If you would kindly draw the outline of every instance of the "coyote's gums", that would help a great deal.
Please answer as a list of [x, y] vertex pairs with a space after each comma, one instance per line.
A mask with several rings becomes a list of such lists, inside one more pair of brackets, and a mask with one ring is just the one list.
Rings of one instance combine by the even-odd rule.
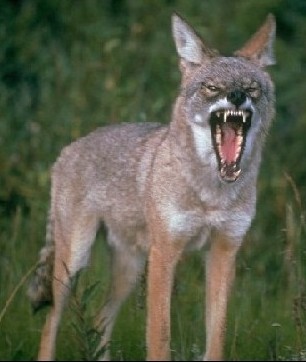
[[[133, 287], [148, 258], [147, 317], [147, 360], [170, 360], [170, 315], [171, 293], [176, 265], [184, 251], [209, 245], [206, 261], [206, 360], [218, 360], [222, 358], [226, 320], [227, 301], [234, 276], [236, 254], [255, 214], [256, 183], [264, 140], [274, 114], [274, 86], [264, 68], [273, 63], [273, 43], [275, 36], [275, 20], [270, 14], [262, 26], [245, 45], [232, 56], [225, 57], [208, 48], [191, 27], [177, 14], [172, 15], [172, 30], [180, 63], [182, 82], [169, 125], [153, 123], [119, 125], [100, 128], [63, 149], [52, 170], [51, 202], [47, 232], [47, 242], [40, 254], [40, 262], [32, 281], [28, 293], [35, 309], [48, 302], [52, 304], [42, 334], [39, 355], [40, 360], [54, 359], [56, 335], [66, 298], [69, 294], [71, 278], [87, 264], [98, 227], [103, 223], [107, 231], [107, 240], [112, 252], [111, 284], [108, 297], [97, 319], [97, 327], [102, 333], [100, 348], [108, 344], [118, 311]], [[109, 359], [108, 351], [103, 358]]]

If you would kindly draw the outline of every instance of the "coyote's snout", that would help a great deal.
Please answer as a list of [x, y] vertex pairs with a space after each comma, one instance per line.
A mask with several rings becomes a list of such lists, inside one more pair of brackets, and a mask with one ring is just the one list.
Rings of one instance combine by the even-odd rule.
[[[116, 317], [122, 304], [132, 289], [148, 258], [147, 321], [147, 360], [170, 360], [170, 316], [171, 292], [176, 265], [184, 251], [201, 247], [209, 241], [206, 262], [206, 360], [218, 360], [222, 358], [227, 302], [234, 275], [236, 254], [255, 214], [257, 176], [260, 164], [263, 143], [274, 114], [274, 88], [265, 67], [274, 63], [272, 47], [275, 34], [275, 20], [270, 14], [265, 23], [242, 48], [229, 57], [225, 57], [210, 49], [181, 17], [175, 14], [172, 18], [172, 31], [180, 61], [182, 81], [169, 126], [156, 123], [125, 124], [101, 128], [64, 148], [52, 169], [51, 202], [46, 245], [41, 251], [39, 264], [29, 289], [29, 295], [35, 309], [49, 302], [51, 306], [42, 334], [39, 355], [40, 360], [54, 359], [56, 336], [65, 300], [69, 293], [71, 280], [82, 267], [86, 266], [98, 227], [103, 223], [107, 231], [107, 240], [112, 253], [111, 283], [108, 296], [97, 320], [98, 329], [103, 332], [100, 347], [108, 346]], [[103, 359], [110, 358], [107, 351]]]

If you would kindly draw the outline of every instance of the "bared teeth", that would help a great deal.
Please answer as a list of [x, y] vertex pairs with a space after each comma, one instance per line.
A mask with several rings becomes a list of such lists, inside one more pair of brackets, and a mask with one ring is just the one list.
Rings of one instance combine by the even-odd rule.
[[212, 134], [214, 137], [214, 145], [219, 167], [220, 176], [226, 181], [231, 182], [237, 180], [241, 173], [240, 164], [240, 159], [242, 158], [243, 150], [248, 129], [251, 125], [252, 111], [250, 109], [246, 110], [220, 109], [213, 112], [212, 125]]
[[[225, 176], [227, 171], [226, 170], [226, 165], [227, 163], [225, 154], [223, 153], [222, 142], [222, 125], [218, 124], [216, 124], [215, 133], [215, 145], [217, 149], [217, 153], [218, 153], [221, 165], [222, 165], [220, 170], [224, 169], [222, 173], [221, 171], [221, 177], [223, 172], [223, 176]], [[242, 126], [235, 130], [236, 135], [236, 139], [235, 140], [236, 146], [234, 162], [237, 162], [241, 154], [244, 140], [243, 130]], [[237, 169], [233, 175], [236, 179], [238, 177], [241, 171]]]
[[237, 160], [240, 154], [241, 150], [241, 146], [237, 148], [235, 155], [236, 160]]
[[235, 155], [235, 156], [237, 160], [240, 155], [243, 142], [243, 137], [242, 128], [239, 128], [238, 132], [237, 133], [237, 149]]
[[234, 176], [237, 178], [240, 174], [241, 173], [241, 169], [237, 170], [235, 173], [234, 171]]
[[228, 118], [228, 116], [242, 117], [243, 124], [244, 123], [246, 123], [247, 115], [248, 117], [249, 113], [248, 111], [240, 110], [225, 110], [223, 111], [218, 111], [217, 110], [216, 115], [219, 119], [221, 115], [222, 112], [223, 114], [223, 122], [226, 123]]
[[219, 125], [217, 125], [216, 128], [216, 137], [215, 135], [216, 139], [216, 143], [219, 147], [221, 144], [221, 129]]
[[235, 171], [230, 171], [229, 175], [228, 172], [227, 168], [225, 164], [223, 164], [220, 170], [220, 174], [222, 178], [226, 179], [228, 181], [236, 181], [238, 177], [239, 177], [241, 173], [241, 169], [240, 168]]

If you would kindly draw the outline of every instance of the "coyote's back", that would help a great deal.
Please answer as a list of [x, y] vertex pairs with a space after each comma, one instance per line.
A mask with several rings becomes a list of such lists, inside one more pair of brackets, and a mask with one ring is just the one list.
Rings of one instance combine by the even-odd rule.
[[108, 347], [116, 317], [123, 302], [131, 291], [148, 257], [147, 328], [148, 360], [170, 360], [170, 315], [171, 293], [176, 264], [185, 250], [200, 248], [209, 241], [210, 245], [206, 262], [206, 360], [222, 359], [227, 303], [231, 284], [234, 278], [235, 257], [254, 216], [256, 203], [256, 184], [261, 158], [262, 147], [274, 113], [274, 94], [273, 83], [264, 68], [274, 62], [272, 48], [275, 32], [274, 16], [269, 15], [265, 23], [246, 44], [231, 57], [225, 57], [208, 48], [190, 26], [175, 13], [172, 18], [172, 30], [180, 62], [182, 82], [173, 110], [171, 122], [167, 126], [155, 123], [125, 124], [100, 128], [63, 149], [52, 169], [51, 201], [47, 231], [47, 242], [40, 255], [40, 262], [32, 280], [28, 293], [35, 310], [48, 303], [52, 305], [42, 333], [39, 360], [54, 359], [56, 334], [65, 302], [73, 278], [80, 269], [87, 265], [91, 248], [100, 224], [105, 225], [107, 241], [112, 253], [111, 280], [108, 297], [96, 321], [96, 328], [102, 333], [98, 351], [104, 351], [102, 359], [109, 359]]

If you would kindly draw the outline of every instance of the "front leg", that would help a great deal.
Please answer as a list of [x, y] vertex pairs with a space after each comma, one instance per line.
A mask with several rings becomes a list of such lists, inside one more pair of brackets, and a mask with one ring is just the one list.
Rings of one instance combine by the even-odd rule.
[[170, 337], [171, 322], [170, 317], [171, 295], [173, 283], [175, 268], [183, 249], [183, 245], [176, 240], [172, 240], [167, 233], [162, 232], [160, 225], [152, 230], [152, 243], [149, 256], [148, 271], [147, 317], [147, 361], [167, 361], [171, 360], [170, 345]]
[[240, 242], [234, 241], [217, 232], [213, 237], [210, 251], [208, 253], [206, 263], [206, 352], [203, 360], [222, 360], [224, 340], [226, 325], [226, 316], [229, 293], [235, 274], [235, 264], [236, 254], [239, 248]]

